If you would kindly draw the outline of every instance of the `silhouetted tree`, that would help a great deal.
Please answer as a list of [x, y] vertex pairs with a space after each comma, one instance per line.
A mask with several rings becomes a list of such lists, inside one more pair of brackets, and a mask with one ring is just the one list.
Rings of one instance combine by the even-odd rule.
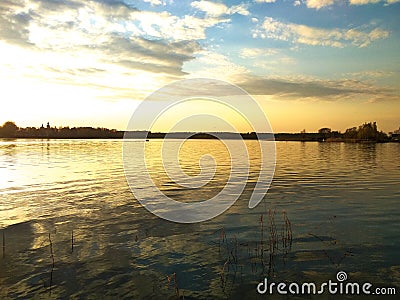
[[361, 140], [376, 140], [378, 132], [377, 129], [376, 122], [372, 123], [365, 123], [358, 128], [357, 138]]
[[389, 139], [387, 135], [383, 132], [382, 131], [378, 131], [376, 122], [368, 122], [370, 123], [365, 123], [357, 128], [355, 127], [347, 129], [345, 133], [344, 132], [344, 137], [348, 139], [354, 139], [362, 141], [372, 141], [381, 142], [388, 141]]
[[5, 137], [15, 137], [17, 132], [18, 128], [14, 122], [8, 121], [4, 123], [2, 127], [0, 127], [0, 136]]
[[357, 137], [358, 131], [356, 127], [354, 127], [346, 129], [345, 134], [344, 132], [344, 137], [348, 139], [356, 139]]
[[321, 138], [325, 140], [330, 137], [331, 137], [331, 132], [332, 132], [331, 128], [325, 128], [327, 127], [323, 128], [322, 128], [318, 130], [319, 135], [320, 133]]

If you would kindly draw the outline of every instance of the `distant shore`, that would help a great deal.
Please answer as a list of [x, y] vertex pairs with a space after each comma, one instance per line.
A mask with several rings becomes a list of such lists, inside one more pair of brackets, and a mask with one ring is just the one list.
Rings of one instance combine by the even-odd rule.
[[51, 127], [49, 123], [45, 126], [20, 128], [13, 122], [9, 121], [0, 126], [0, 138], [25, 139], [121, 139], [125, 138], [136, 139], [225, 139], [266, 140], [285, 141], [316, 142], [339, 142], [362, 143], [400, 142], [400, 129], [388, 134], [378, 130], [376, 122], [365, 123], [357, 127], [348, 128], [344, 133], [337, 131], [333, 131], [329, 128], [322, 128], [317, 132], [309, 133], [304, 130], [299, 133], [258, 133], [252, 132], [242, 133], [220, 132], [203, 132], [199, 133], [193, 132], [175, 132], [169, 133], [145, 131], [121, 131], [114, 129], [86, 127]]
[[262, 133], [257, 135], [256, 133], [239, 133], [241, 134], [220, 132], [216, 133], [189, 133], [191, 132], [184, 133], [180, 132], [174, 133], [163, 133], [159, 132], [154, 133], [150, 132], [144, 135], [133, 131], [131, 136], [128, 135], [124, 137], [125, 133], [124, 131], [116, 131], [111, 134], [104, 134], [98, 136], [79, 134], [67, 136], [59, 136], [55, 135], [43, 136], [30, 136], [26, 135], [22, 136], [6, 137], [0, 137], [0, 139], [6, 139], [10, 140], [21, 139], [43, 139], [45, 140], [56, 139], [112, 139], [116, 140], [125, 138], [132, 139], [187, 139], [200, 139], [204, 140], [211, 139], [218, 139], [214, 134], [223, 139], [266, 140], [285, 141], [308, 142], [319, 142], [338, 143], [342, 142], [347, 143], [375, 143], [400, 142], [398, 139], [390, 139], [382, 141], [368, 140], [344, 138], [328, 138], [326, 139], [318, 133], [308, 133], [304, 134], [294, 133], [280, 133], [270, 134]]

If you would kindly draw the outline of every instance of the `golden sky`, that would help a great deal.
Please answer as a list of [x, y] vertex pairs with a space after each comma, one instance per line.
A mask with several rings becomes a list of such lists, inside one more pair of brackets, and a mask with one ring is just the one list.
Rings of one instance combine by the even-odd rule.
[[[364, 122], [377, 121], [379, 129], [391, 132], [400, 126], [400, 61], [398, 51], [400, 44], [400, 4], [397, 0], [374, 1], [370, 0], [330, 1], [323, 0], [267, 1], [197, 1], [147, 0], [143, 1], [115, 0], [64, 0], [11, 0], [0, 2], [0, 68], [1, 98], [0, 123], [10, 120], [22, 127], [39, 125], [49, 122], [53, 126], [87, 126], [125, 129], [134, 109], [153, 92], [167, 84], [180, 79], [202, 77], [221, 79], [237, 85], [254, 97], [267, 116], [275, 132], [317, 131], [321, 126], [343, 131]], [[176, 121], [195, 112], [210, 113], [217, 110], [213, 105], [194, 103], [169, 112], [155, 130], [166, 131]], [[250, 131], [249, 126], [231, 110], [220, 110], [219, 114], [235, 125], [238, 131]], [[223, 130], [214, 123], [196, 121], [187, 130]]]

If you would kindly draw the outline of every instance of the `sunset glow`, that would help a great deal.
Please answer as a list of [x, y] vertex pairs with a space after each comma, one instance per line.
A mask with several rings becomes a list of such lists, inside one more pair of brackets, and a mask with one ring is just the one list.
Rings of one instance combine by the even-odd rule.
[[[330, 127], [341, 131], [364, 122], [376, 121], [381, 129], [389, 133], [399, 127], [400, 97], [400, 63], [398, 51], [400, 45], [399, 20], [400, 5], [398, 1], [322, 1], [318, 0], [294, 1], [171, 1], [132, 1], [128, 0], [64, 1], [15, 0], [0, 3], [0, 78], [2, 89], [0, 123], [10, 120], [22, 127], [36, 126], [49, 121], [52, 126], [86, 126], [114, 128], [124, 130], [135, 108], [150, 94], [166, 84], [185, 78], [207, 77], [225, 80], [244, 89], [256, 99], [267, 115], [275, 132], [315, 131], [322, 127]], [[181, 108], [179, 116], [189, 115], [199, 110], [198, 103]], [[242, 122], [228, 114], [225, 118], [232, 119], [239, 131], [249, 130]], [[165, 132], [178, 116], [171, 114], [165, 125], [156, 128]], [[198, 124], [187, 130], [210, 130], [210, 126]]]

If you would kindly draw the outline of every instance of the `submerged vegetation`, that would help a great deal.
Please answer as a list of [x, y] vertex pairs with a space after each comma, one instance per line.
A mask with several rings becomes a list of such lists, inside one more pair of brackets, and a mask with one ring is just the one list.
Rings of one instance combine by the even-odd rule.
[[292, 225], [285, 211], [281, 212], [281, 219], [278, 215], [276, 210], [269, 209], [259, 216], [259, 239], [244, 241], [239, 241], [235, 234], [232, 238], [227, 235], [225, 228], [221, 228], [217, 233], [219, 234], [218, 249], [219, 256], [221, 260], [220, 279], [220, 288], [223, 294], [228, 298], [235, 288], [236, 284], [241, 282], [244, 274], [252, 274], [256, 276], [264, 276], [273, 277], [276, 271], [275, 263], [277, 259], [285, 261], [287, 256], [291, 249], [293, 241]]

